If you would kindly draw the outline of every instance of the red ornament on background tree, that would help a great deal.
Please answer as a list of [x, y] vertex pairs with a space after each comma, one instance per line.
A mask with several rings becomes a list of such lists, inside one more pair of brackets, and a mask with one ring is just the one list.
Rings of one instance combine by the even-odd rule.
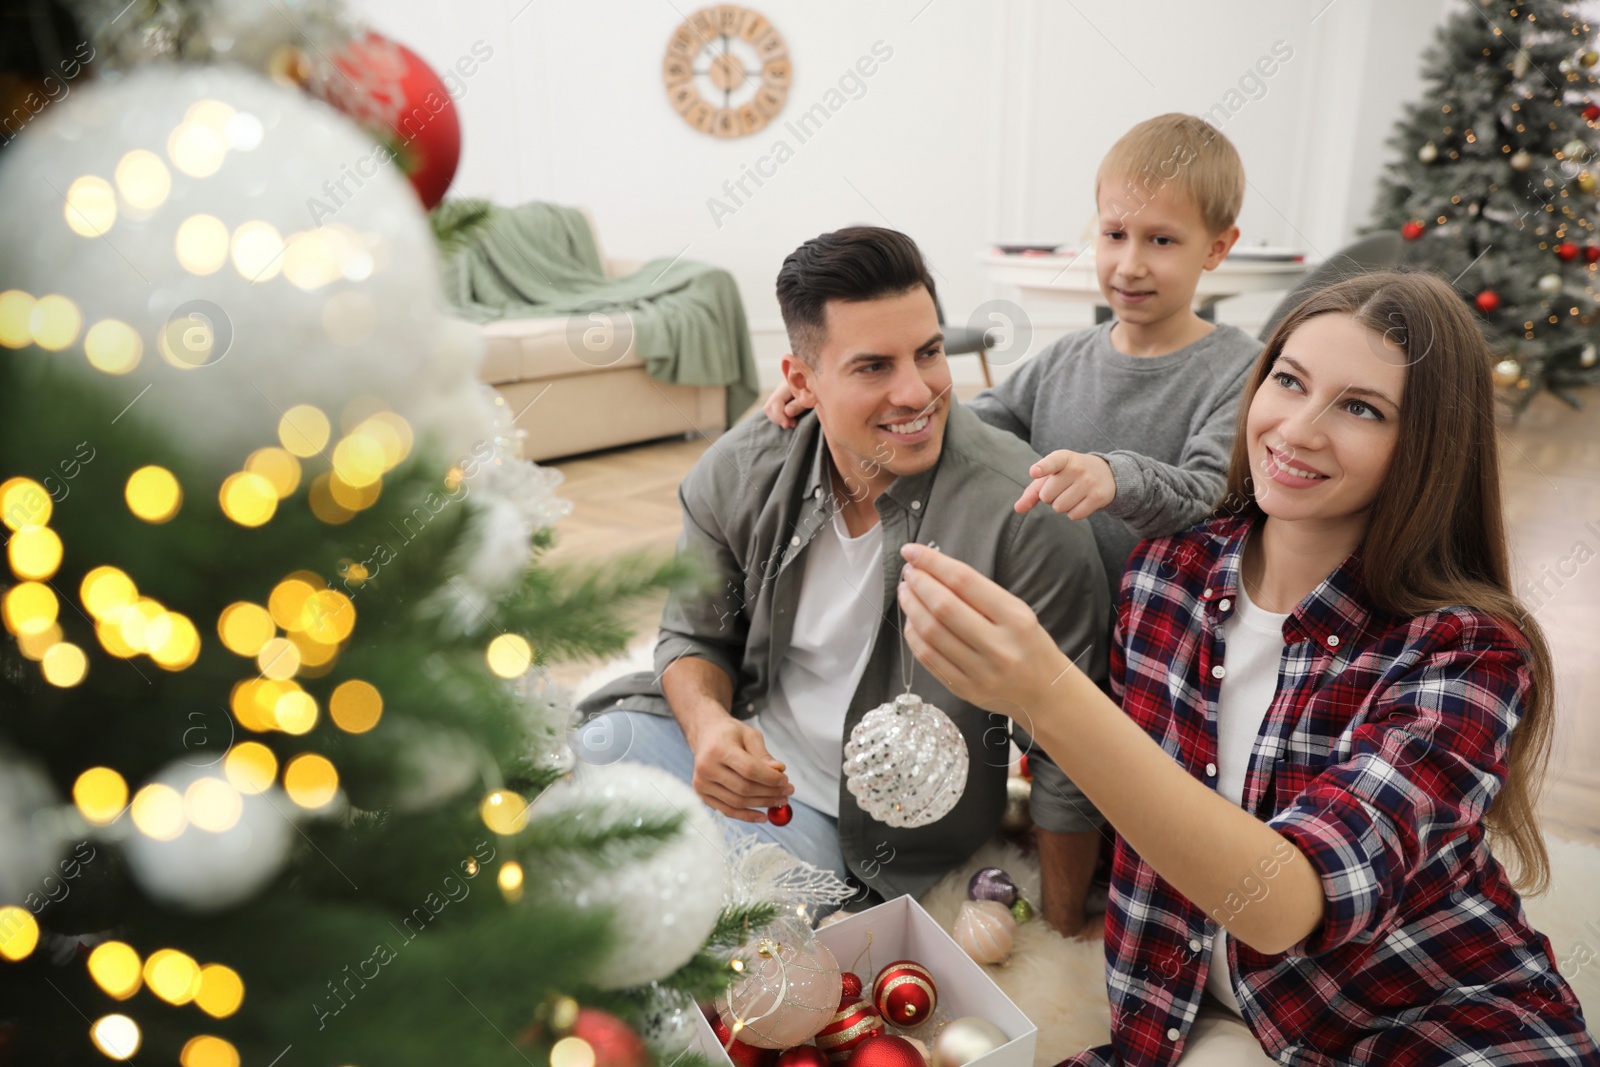
[[1579, 249], [1577, 245], [1571, 242], [1564, 242], [1556, 246], [1555, 253], [1563, 262], [1572, 262], [1579, 255]]
[[1600, 118], [1600, 105], [1589, 103], [1583, 110], [1582, 114], [1585, 119], [1592, 122]]
[[873, 985], [873, 1004], [885, 1019], [898, 1026], [909, 1027], [918, 1025], [931, 1017], [937, 1004], [937, 987], [933, 976], [923, 965], [911, 960], [900, 960], [888, 964], [879, 973]]
[[921, 1052], [908, 1039], [891, 1035], [882, 1035], [870, 1038], [860, 1044], [851, 1055], [848, 1061], [848, 1067], [927, 1067]]
[[1501, 304], [1501, 299], [1497, 291], [1486, 289], [1477, 294], [1474, 300], [1475, 307], [1482, 313], [1488, 314], [1497, 310]]
[[1401, 228], [1401, 234], [1404, 239], [1410, 241], [1416, 240], [1421, 237], [1424, 231], [1424, 225], [1419, 221], [1412, 220], [1405, 223]]
[[731, 1032], [714, 1010], [707, 1014], [707, 1019], [719, 1044], [725, 1051], [735, 1067], [775, 1067], [779, 1051], [754, 1047], [733, 1037]]
[[814, 1036], [815, 1045], [824, 1051], [835, 1067], [844, 1064], [856, 1047], [864, 1041], [883, 1032], [884, 1020], [874, 1006], [863, 998], [842, 997], [839, 1009], [831, 1020]]
[[1583, 251], [1586, 262], [1591, 263], [1600, 262], [1600, 245], [1590, 245], [1585, 247]]
[[776, 1062], [776, 1067], [830, 1067], [830, 1062], [826, 1054], [820, 1049], [811, 1045], [801, 1045], [781, 1052]]
[[398, 162], [427, 210], [441, 202], [459, 163], [461, 141], [460, 124], [452, 95], [436, 73], [416, 53], [388, 38], [370, 31], [346, 45], [332, 60], [346, 77], [333, 79], [328, 88], [328, 101], [366, 128], [379, 135], [400, 154]]

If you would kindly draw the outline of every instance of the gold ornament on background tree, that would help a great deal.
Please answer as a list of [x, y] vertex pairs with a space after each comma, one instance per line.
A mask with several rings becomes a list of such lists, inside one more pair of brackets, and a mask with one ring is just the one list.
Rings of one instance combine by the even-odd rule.
[[1600, 59], [1600, 54], [1593, 50], [1589, 50], [1582, 53], [1579, 57], [1579, 63], [1585, 68], [1593, 68]]
[[1431, 163], [1437, 160], [1439, 153], [1438, 149], [1435, 143], [1430, 141], [1426, 143], [1419, 149], [1417, 154], [1420, 161], [1424, 163]]
[[1532, 156], [1525, 150], [1519, 150], [1510, 156], [1509, 163], [1512, 169], [1519, 172], [1527, 171], [1532, 166]]
[[1497, 362], [1493, 369], [1494, 380], [1499, 386], [1511, 386], [1517, 383], [1522, 374], [1522, 367], [1519, 361], [1509, 358]]
[[1576, 179], [1576, 183], [1583, 192], [1594, 192], [1599, 183], [1592, 172], [1586, 170], [1579, 173]]

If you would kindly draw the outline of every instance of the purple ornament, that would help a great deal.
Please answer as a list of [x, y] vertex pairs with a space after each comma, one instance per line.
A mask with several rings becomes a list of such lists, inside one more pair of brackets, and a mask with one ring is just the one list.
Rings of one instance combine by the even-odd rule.
[[1018, 890], [1012, 879], [1003, 869], [996, 867], [989, 867], [978, 870], [969, 881], [968, 894], [970, 899], [995, 901], [1009, 908], [1018, 898]]

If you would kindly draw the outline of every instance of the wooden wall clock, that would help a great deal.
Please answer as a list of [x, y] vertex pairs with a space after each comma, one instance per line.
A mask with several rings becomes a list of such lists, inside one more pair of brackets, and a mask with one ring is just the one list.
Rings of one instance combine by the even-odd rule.
[[792, 74], [784, 39], [765, 17], [754, 11], [731, 3], [705, 7], [691, 14], [671, 35], [663, 63], [663, 78], [670, 103], [689, 125], [700, 132], [722, 138], [735, 138], [755, 133], [765, 127], [784, 107]]

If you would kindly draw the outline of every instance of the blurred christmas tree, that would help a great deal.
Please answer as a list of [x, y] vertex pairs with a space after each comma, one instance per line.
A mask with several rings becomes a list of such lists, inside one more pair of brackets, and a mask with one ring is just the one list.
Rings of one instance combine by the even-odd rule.
[[[240, 67], [133, 63], [80, 81], [28, 125], [0, 160], [0, 515], [6, 539], [0, 650], [0, 1064], [135, 1063], [538, 1064], [636, 1067], [685, 1047], [688, 1008], [727, 985], [727, 953], [775, 914], [761, 885], [738, 885], [707, 812], [687, 786], [650, 769], [573, 768], [568, 704], [539, 671], [551, 659], [622, 650], [621, 605], [686, 577], [676, 565], [632, 558], [580, 572], [539, 563], [567, 506], [553, 495], [558, 477], [519, 458], [511, 413], [477, 378], [478, 331], [444, 315], [433, 232], [403, 175], [380, 170], [327, 221], [306, 212], [324, 177], [373, 150], [373, 140], [320, 101]], [[227, 14], [260, 5], [184, 5], [183, 31], [246, 39]]]
[[1596, 361], [1596, 279], [1600, 264], [1595, 147], [1600, 105], [1595, 100], [1597, 54], [1592, 30], [1573, 5], [1554, 0], [1468, 2], [1443, 25], [1425, 58], [1426, 98], [1408, 109], [1390, 142], [1401, 154], [1382, 182], [1375, 227], [1399, 230], [1408, 245], [1408, 261], [1435, 269], [1457, 286], [1481, 315], [1496, 355], [1495, 377], [1512, 409], [1519, 413], [1542, 388], [1577, 406], [1571, 387], [1600, 379]]

